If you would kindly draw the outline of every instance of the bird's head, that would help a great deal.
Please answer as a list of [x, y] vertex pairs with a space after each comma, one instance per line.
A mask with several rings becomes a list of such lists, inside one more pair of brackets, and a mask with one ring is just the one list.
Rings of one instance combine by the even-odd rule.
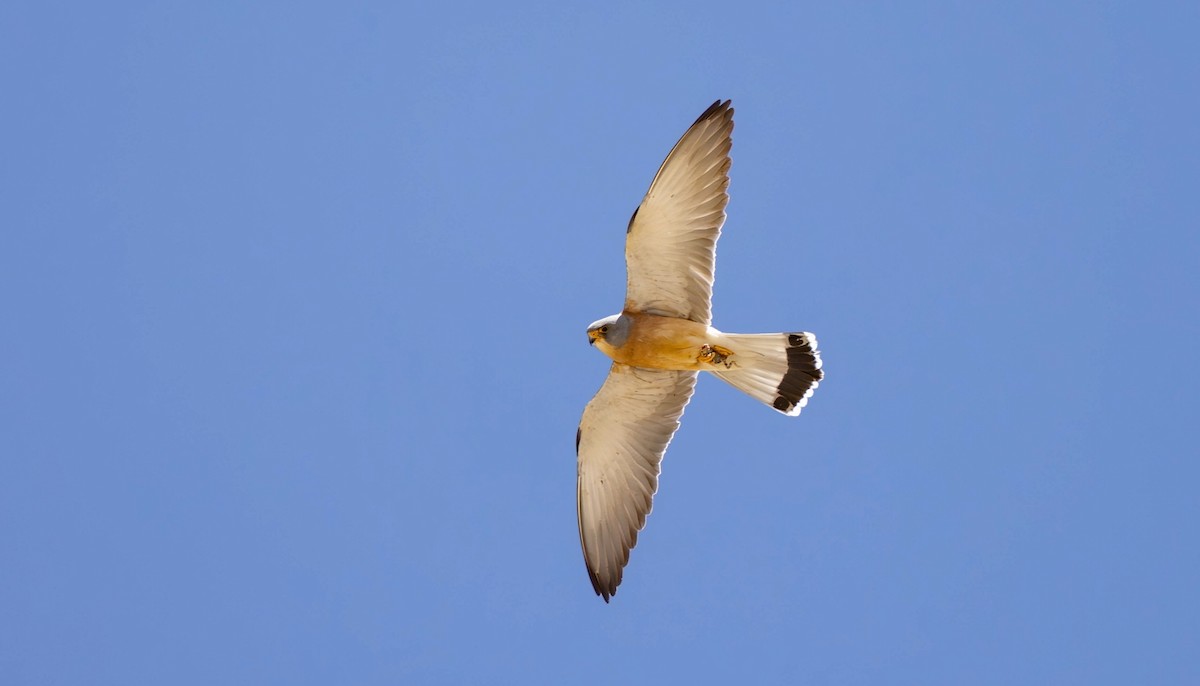
[[592, 323], [587, 330], [590, 345], [598, 345], [603, 350], [620, 347], [626, 340], [629, 330], [630, 320], [622, 314], [616, 314]]

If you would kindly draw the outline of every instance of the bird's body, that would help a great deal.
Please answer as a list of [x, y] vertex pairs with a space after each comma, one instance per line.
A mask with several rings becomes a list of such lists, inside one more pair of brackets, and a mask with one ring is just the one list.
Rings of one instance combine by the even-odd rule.
[[589, 341], [614, 361], [607, 380], [585, 410], [577, 434], [578, 474], [577, 499], [580, 539], [594, 591], [607, 601], [615, 592], [657, 490], [661, 459], [692, 394], [698, 372], [707, 371], [790, 417], [800, 412], [823, 376], [816, 338], [810, 333], [724, 334], [711, 326], [711, 295], [716, 242], [725, 219], [733, 111], [728, 101], [716, 102], [691, 126], [667, 157], [629, 223], [626, 240], [627, 292], [623, 312], [592, 323], [588, 329]]
[[620, 347], [614, 346], [602, 337], [596, 338], [595, 345], [615, 362], [631, 366], [654, 369], [689, 371], [698, 371], [706, 368], [701, 356], [703, 347], [710, 344], [718, 333], [709, 326], [685, 319], [648, 314], [622, 313], [630, 322], [629, 336]]

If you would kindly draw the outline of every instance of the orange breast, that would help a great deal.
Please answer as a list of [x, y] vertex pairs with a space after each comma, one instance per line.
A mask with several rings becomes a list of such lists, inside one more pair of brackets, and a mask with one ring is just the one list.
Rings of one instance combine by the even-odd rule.
[[633, 320], [628, 339], [622, 347], [605, 350], [615, 362], [646, 368], [677, 370], [698, 370], [704, 368], [698, 358], [702, 347], [706, 344], [708, 327], [699, 323], [683, 319], [644, 314], [627, 313]]

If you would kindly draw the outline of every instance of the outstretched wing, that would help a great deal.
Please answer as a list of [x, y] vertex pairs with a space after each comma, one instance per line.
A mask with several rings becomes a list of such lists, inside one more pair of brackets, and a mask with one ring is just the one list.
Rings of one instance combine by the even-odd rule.
[[585, 408], [577, 435], [578, 474], [577, 487], [577, 506], [580, 538], [586, 565], [595, 591], [607, 602], [621, 582], [623, 568], [651, 509], [652, 497], [656, 491], [662, 458], [694, 389], [697, 372], [642, 369], [614, 363], [603, 386]]
[[711, 319], [711, 294], [714, 275], [715, 245], [726, 217], [728, 178], [734, 111], [727, 100], [718, 101], [708, 108], [675, 145], [658, 171], [644, 199], [631, 218], [627, 231], [626, 255], [627, 281], [626, 310], [690, 319], [708, 325]]

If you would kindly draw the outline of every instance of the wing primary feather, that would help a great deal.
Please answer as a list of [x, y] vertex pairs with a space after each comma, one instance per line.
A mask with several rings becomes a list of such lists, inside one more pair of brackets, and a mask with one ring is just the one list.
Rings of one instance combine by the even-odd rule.
[[723, 101], [718, 99], [703, 112], [696, 120], [693, 124], [694, 125], [707, 119], [720, 110], [727, 107], [731, 104], [730, 100]]
[[614, 364], [606, 381], [584, 411], [577, 434], [578, 471], [577, 510], [581, 546], [591, 582], [595, 591], [607, 601], [615, 594], [634, 546], [652, 508], [653, 496], [657, 489], [661, 461], [694, 388], [696, 372], [643, 369]]
[[675, 144], [656, 173], [645, 196], [633, 214], [627, 227], [626, 248], [627, 277], [626, 310], [658, 313], [708, 324], [711, 319], [711, 293], [715, 268], [715, 245], [726, 216], [733, 123], [733, 109], [729, 100], [717, 100], [705, 111]]

